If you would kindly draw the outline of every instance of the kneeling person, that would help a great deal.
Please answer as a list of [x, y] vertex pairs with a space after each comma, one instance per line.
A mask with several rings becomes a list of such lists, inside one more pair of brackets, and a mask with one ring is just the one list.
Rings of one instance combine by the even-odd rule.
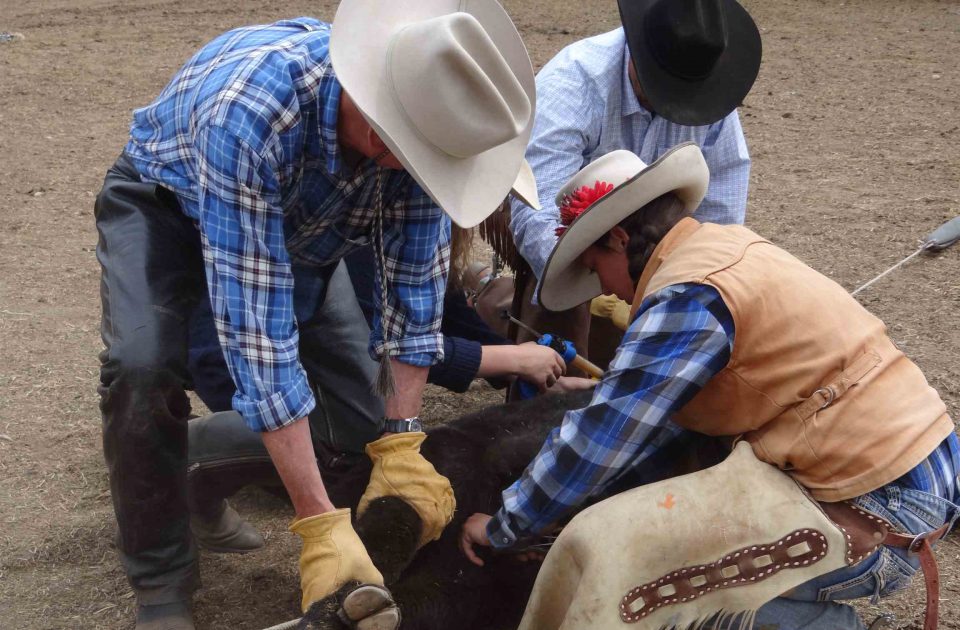
[[[205, 306], [235, 387], [231, 405], [261, 438], [292, 500], [297, 519], [290, 528], [303, 539], [300, 568], [303, 607], [332, 593], [345, 581], [383, 582], [352, 527], [349, 509], [336, 509], [324, 486], [307, 420], [319, 403], [331, 416], [318, 440], [336, 451], [368, 450], [375, 467], [360, 510], [380, 495], [400, 495], [423, 514], [422, 544], [439, 537], [455, 510], [451, 486], [418, 452], [424, 438], [417, 420], [428, 369], [442, 357], [441, 315], [449, 258], [450, 220], [469, 228], [498, 207], [520, 174], [535, 101], [532, 66], [517, 30], [498, 2], [343, 0], [332, 25], [308, 17], [228, 31], [200, 49], [149, 106], [135, 111], [128, 144], [106, 178], [96, 206], [103, 315], [100, 387], [104, 445], [119, 533], [119, 555], [138, 599], [137, 630], [193, 630], [190, 605], [197, 583], [196, 550], [189, 530], [186, 491], [189, 410], [188, 325]], [[368, 339], [356, 301], [335, 289], [343, 256], [368, 241], [377, 250], [377, 324]], [[380, 379], [364, 354], [368, 351], [381, 362]], [[382, 397], [369, 393], [374, 380]]]
[[[821, 503], [849, 502], [912, 536], [934, 532], [936, 540], [957, 517], [960, 446], [944, 404], [920, 371], [887, 337], [883, 323], [860, 306], [843, 288], [744, 227], [699, 223], [690, 216], [704, 197], [710, 175], [699, 149], [689, 144], [677, 147], [648, 167], [630, 152], [615, 151], [585, 168], [557, 194], [566, 211], [564, 230], [546, 266], [539, 299], [547, 309], [566, 309], [608, 292], [632, 303], [631, 322], [607, 375], [597, 388], [590, 406], [568, 413], [521, 478], [503, 493], [503, 506], [493, 517], [476, 514], [464, 525], [460, 545], [475, 561], [474, 544], [516, 549], [529, 535], [541, 532], [627, 474], [643, 477], [663, 451], [695, 433], [742, 438], [758, 459], [787, 473]], [[853, 609], [831, 601], [884, 595], [904, 587], [918, 566], [918, 557], [905, 549], [883, 546], [861, 562], [820, 576], [761, 607], [755, 621], [783, 628], [863, 628]]]

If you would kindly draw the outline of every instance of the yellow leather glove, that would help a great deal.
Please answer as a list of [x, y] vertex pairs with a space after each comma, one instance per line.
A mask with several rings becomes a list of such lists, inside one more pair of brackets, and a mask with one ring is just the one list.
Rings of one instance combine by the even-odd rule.
[[332, 594], [348, 581], [355, 580], [364, 583], [383, 585], [383, 577], [372, 562], [363, 544], [351, 524], [350, 510], [346, 508], [294, 521], [289, 529], [301, 537], [303, 544], [299, 562], [302, 593], [302, 609], [305, 613], [311, 604]]
[[631, 305], [615, 296], [616, 295], [602, 295], [592, 299], [590, 310], [591, 314], [604, 318], [610, 319], [617, 328], [626, 331], [630, 324], [629, 317]]
[[452, 520], [456, 504], [453, 491], [448, 479], [437, 472], [433, 465], [420, 454], [420, 446], [427, 437], [424, 432], [396, 433], [367, 444], [366, 451], [373, 463], [370, 481], [358, 505], [358, 514], [362, 514], [373, 499], [386, 496], [398, 496], [415, 509], [422, 522], [422, 534], [417, 548], [439, 538], [447, 524]]

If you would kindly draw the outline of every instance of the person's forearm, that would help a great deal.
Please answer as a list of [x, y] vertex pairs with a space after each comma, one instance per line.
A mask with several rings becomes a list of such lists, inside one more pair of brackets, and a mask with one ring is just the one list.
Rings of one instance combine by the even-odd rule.
[[483, 347], [482, 351], [480, 365], [477, 372], [477, 377], [481, 378], [511, 376], [517, 375], [519, 371], [519, 362], [516, 353], [516, 346], [511, 345], [495, 346], [488, 345]]
[[401, 362], [395, 359], [391, 359], [391, 366], [394, 379], [394, 395], [385, 400], [385, 414], [387, 418], [396, 419], [403, 419], [418, 416], [421, 410], [423, 391], [425, 386], [429, 368], [414, 366]]
[[293, 503], [297, 519], [301, 519], [331, 511], [335, 509], [326, 492], [316, 461], [307, 418], [301, 418], [294, 423], [275, 431], [262, 433], [262, 439]]

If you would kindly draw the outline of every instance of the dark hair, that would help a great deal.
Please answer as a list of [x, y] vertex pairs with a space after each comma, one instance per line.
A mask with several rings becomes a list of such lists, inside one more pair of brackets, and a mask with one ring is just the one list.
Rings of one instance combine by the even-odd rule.
[[[626, 248], [629, 274], [634, 282], [638, 281], [647, 263], [655, 248], [671, 229], [682, 219], [692, 215], [692, 211], [686, 209], [684, 202], [672, 192], [668, 192], [649, 202], [618, 224], [630, 235]], [[595, 244], [602, 247], [606, 247], [609, 237], [607, 232]]]

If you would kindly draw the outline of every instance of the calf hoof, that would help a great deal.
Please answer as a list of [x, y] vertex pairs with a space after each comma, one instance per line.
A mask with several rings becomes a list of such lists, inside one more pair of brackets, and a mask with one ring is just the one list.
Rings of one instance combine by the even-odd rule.
[[341, 605], [338, 615], [343, 622], [356, 630], [395, 630], [399, 627], [401, 619], [400, 612], [388, 590], [383, 587], [369, 584], [360, 586], [345, 596]]
[[368, 617], [357, 622], [355, 626], [356, 630], [395, 630], [399, 627], [401, 619], [399, 610], [394, 604], [391, 607], [380, 611]]

